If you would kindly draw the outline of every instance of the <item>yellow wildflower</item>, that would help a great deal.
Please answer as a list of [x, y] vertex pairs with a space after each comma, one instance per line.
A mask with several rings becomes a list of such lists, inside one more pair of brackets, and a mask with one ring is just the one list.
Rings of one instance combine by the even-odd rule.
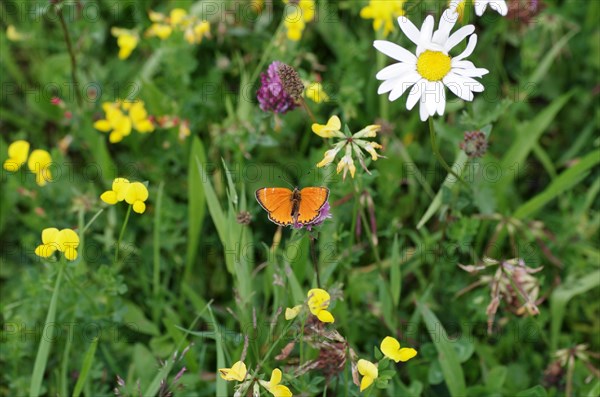
[[57, 250], [64, 253], [66, 259], [73, 261], [78, 257], [77, 248], [79, 244], [79, 238], [76, 232], [71, 229], [65, 229], [59, 230], [55, 228], [47, 228], [42, 231], [42, 244], [38, 246], [35, 250], [36, 255], [44, 258], [48, 258]]
[[287, 6], [285, 11], [284, 24], [286, 28], [288, 40], [296, 41], [300, 41], [306, 22], [310, 22], [314, 19], [315, 11], [315, 4], [314, 0], [300, 0], [295, 4], [290, 4], [289, 0], [282, 0]]
[[403, 7], [405, 0], [370, 0], [368, 5], [362, 8], [360, 12], [360, 17], [364, 19], [373, 19], [373, 28], [377, 33], [383, 26], [383, 35], [387, 36], [390, 32], [394, 30], [394, 20], [400, 16], [404, 15]]
[[333, 162], [340, 151], [345, 148], [344, 156], [342, 157], [337, 166], [337, 173], [343, 172], [343, 180], [349, 171], [353, 179], [357, 168], [354, 164], [353, 155], [355, 154], [364, 170], [369, 173], [364, 160], [365, 156], [363, 151], [367, 152], [375, 162], [381, 156], [376, 150], [383, 148], [380, 144], [365, 140], [365, 138], [374, 138], [381, 129], [381, 125], [369, 125], [350, 136], [341, 132], [341, 120], [336, 116], [332, 116], [328, 121], [326, 125], [321, 125], [316, 123], [312, 125], [313, 132], [324, 138], [339, 138], [340, 140], [336, 143], [332, 149], [326, 151], [323, 160], [316, 164], [318, 168], [323, 167]]
[[328, 95], [323, 88], [322, 84], [318, 82], [314, 82], [308, 84], [305, 90], [305, 95], [315, 103], [328, 102], [330, 99]]
[[130, 118], [134, 128], [141, 133], [151, 132], [154, 130], [154, 126], [150, 120], [148, 119], [148, 115], [144, 105], [144, 101], [139, 100], [132, 103], [128, 108]]
[[286, 386], [280, 384], [282, 379], [282, 373], [280, 369], [276, 368], [272, 371], [271, 377], [269, 382], [264, 381], [259, 379], [259, 383], [269, 391], [273, 396], [278, 397], [291, 397], [292, 393], [290, 389]]
[[409, 360], [417, 355], [417, 351], [412, 348], [401, 348], [398, 340], [392, 337], [388, 336], [381, 341], [380, 349], [383, 354], [387, 357], [396, 362], [396, 363], [400, 361], [405, 362]]
[[128, 136], [131, 132], [132, 124], [131, 119], [124, 114], [119, 107], [119, 103], [104, 102], [102, 106], [107, 118], [96, 121], [93, 126], [97, 129], [103, 132], [110, 132], [109, 139], [110, 143], [116, 143], [121, 141], [124, 136]]
[[40, 186], [44, 186], [47, 182], [52, 181], [52, 176], [50, 168], [52, 161], [50, 153], [44, 150], [37, 149], [33, 151], [29, 157], [28, 163], [28, 167], [36, 176], [36, 183]]
[[330, 296], [328, 292], [322, 289], [312, 289], [308, 291], [308, 305], [310, 312], [314, 315], [321, 321], [325, 323], [333, 323], [334, 319], [333, 315], [328, 311], [326, 310], [330, 303]]
[[25, 40], [28, 36], [23, 34], [19, 32], [18, 32], [14, 25], [8, 25], [7, 29], [6, 30], [6, 35], [9, 40], [14, 42], [19, 41]]
[[146, 30], [145, 35], [148, 37], [154, 37], [154, 36], [158, 37], [162, 40], [166, 39], [171, 35], [173, 30], [171, 26], [166, 24], [158, 23], [154, 23]]
[[326, 125], [317, 124], [317, 123], [312, 124], [312, 131], [316, 134], [324, 138], [330, 138], [335, 137], [342, 138], [346, 138], [344, 134], [340, 131], [341, 129], [341, 121], [338, 116], [335, 115], [330, 117]]
[[4, 162], [3, 167], [6, 171], [16, 172], [27, 160], [29, 152], [30, 145], [27, 141], [23, 140], [18, 140], [8, 145], [8, 159]]
[[182, 24], [182, 23], [187, 16], [187, 11], [183, 9], [179, 8], [174, 8], [176, 9], [171, 10], [169, 16], [169, 21], [172, 26], [178, 25]]
[[132, 182], [127, 189], [125, 195], [125, 201], [129, 204], [133, 206], [133, 210], [137, 213], [141, 214], [145, 212], [146, 207], [145, 202], [149, 195], [148, 191], [145, 185], [139, 182]]
[[131, 30], [120, 28], [114, 27], [110, 29], [112, 35], [117, 38], [117, 44], [119, 48], [119, 52], [118, 57], [122, 60], [128, 58], [132, 52], [136, 47], [139, 41], [138, 34]]
[[200, 44], [203, 38], [208, 36], [210, 33], [210, 23], [205, 20], [194, 23], [185, 30], [184, 35], [185, 40], [190, 44]]
[[112, 185], [112, 190], [105, 191], [100, 197], [102, 201], [108, 204], [113, 205], [120, 201], [124, 200], [130, 183], [128, 179], [122, 178], [114, 178]]
[[295, 318], [300, 312], [302, 308], [302, 305], [298, 305], [291, 308], [286, 308], [285, 315], [285, 319], [287, 320], [291, 320]]
[[218, 370], [222, 378], [227, 381], [233, 381], [235, 380], [241, 382], [246, 378], [247, 370], [246, 366], [243, 362], [239, 361], [235, 363], [231, 368], [223, 368]]
[[360, 384], [360, 390], [361, 392], [373, 384], [374, 380], [378, 378], [378, 369], [376, 365], [369, 361], [362, 359], [360, 359], [357, 364], [358, 371], [363, 377]]

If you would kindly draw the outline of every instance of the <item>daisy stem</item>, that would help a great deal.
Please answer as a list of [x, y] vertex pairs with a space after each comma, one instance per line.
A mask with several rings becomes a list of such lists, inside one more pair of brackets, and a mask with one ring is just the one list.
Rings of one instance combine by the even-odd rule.
[[446, 162], [441, 155], [437, 143], [435, 129], [433, 124], [433, 120], [430, 116], [429, 123], [430, 137], [432, 149], [435, 156], [439, 162], [445, 169], [448, 173], [452, 175], [462, 184], [469, 189], [469, 186]]
[[116, 266], [116, 264], [118, 259], [120, 245], [127, 225], [130, 214], [131, 213], [132, 205], [129, 205], [121, 230], [119, 236], [118, 240], [116, 245], [114, 262]]

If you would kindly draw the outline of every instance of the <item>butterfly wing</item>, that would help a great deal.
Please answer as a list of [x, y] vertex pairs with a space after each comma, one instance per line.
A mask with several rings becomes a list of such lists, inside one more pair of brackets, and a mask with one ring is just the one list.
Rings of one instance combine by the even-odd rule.
[[269, 219], [275, 223], [282, 226], [290, 225], [293, 223], [292, 210], [292, 199], [293, 193], [290, 189], [275, 187], [268, 188], [261, 188], [256, 191], [256, 198], [259, 203], [269, 214]]
[[318, 217], [321, 209], [328, 200], [329, 193], [329, 189], [322, 187], [306, 187], [301, 190], [300, 193], [301, 198], [298, 213], [298, 223], [305, 224], [309, 223]]

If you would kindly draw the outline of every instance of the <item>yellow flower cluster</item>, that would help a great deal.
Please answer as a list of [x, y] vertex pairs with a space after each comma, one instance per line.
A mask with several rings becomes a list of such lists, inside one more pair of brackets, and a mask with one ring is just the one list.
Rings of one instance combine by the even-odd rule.
[[344, 180], [348, 171], [353, 179], [357, 168], [354, 164], [353, 155], [356, 155], [362, 168], [369, 173], [365, 163], [363, 151], [366, 151], [374, 162], [382, 156], [375, 150], [383, 147], [378, 143], [365, 140], [365, 138], [371, 138], [376, 137], [377, 133], [382, 128], [378, 125], [371, 125], [367, 126], [358, 132], [350, 136], [341, 132], [342, 125], [340, 119], [336, 116], [332, 116], [324, 126], [316, 123], [312, 125], [312, 131], [323, 138], [336, 138], [340, 140], [333, 148], [325, 152], [323, 160], [317, 164], [317, 167], [323, 167], [333, 162], [339, 152], [345, 148], [345, 153], [337, 165], [337, 173], [343, 172]]
[[[389, 336], [384, 338], [380, 346], [380, 350], [386, 358], [395, 361], [396, 363], [400, 361], [405, 362], [409, 360], [417, 355], [417, 351], [412, 348], [401, 348], [398, 340], [393, 337]], [[373, 383], [379, 376], [377, 365], [365, 359], [360, 359], [357, 363], [357, 370], [363, 377], [360, 384], [360, 390], [361, 392], [373, 384]]]
[[390, 32], [394, 30], [394, 23], [395, 19], [404, 14], [403, 6], [406, 0], [370, 0], [368, 5], [361, 9], [360, 13], [360, 17], [364, 19], [373, 19], [373, 29], [377, 32], [383, 28], [383, 35], [387, 36]]
[[[259, 384], [275, 397], [292, 397], [292, 391], [286, 386], [281, 384], [282, 378], [282, 371], [276, 367], [271, 374], [270, 381], [258, 380], [258, 384]], [[224, 380], [242, 382], [246, 381], [248, 372], [246, 366], [242, 361], [238, 361], [233, 364], [231, 368], [223, 368], [218, 370], [220, 375]], [[246, 384], [246, 391], [254, 381], [251, 378]], [[256, 389], [258, 393], [258, 389]]]
[[42, 244], [35, 249], [35, 255], [45, 258], [49, 258], [55, 251], [63, 252], [67, 260], [74, 261], [77, 257], [77, 248], [80, 242], [78, 234], [71, 229], [63, 229], [59, 231], [57, 228], [47, 228], [42, 231]]
[[154, 125], [149, 118], [143, 101], [139, 100], [135, 101], [124, 101], [118, 100], [115, 102], [106, 102], [101, 105], [105, 113], [105, 119], [97, 120], [94, 124], [94, 128], [103, 132], [110, 133], [109, 140], [112, 143], [120, 142], [124, 137], [130, 135], [133, 128], [141, 133], [148, 133], [154, 131]]
[[145, 202], [148, 198], [149, 194], [145, 185], [140, 182], [131, 182], [124, 178], [115, 178], [112, 184], [112, 189], [104, 192], [100, 197], [102, 201], [110, 205], [113, 205], [124, 200], [129, 204], [133, 206], [133, 210], [137, 213], [144, 213], [146, 208]]
[[328, 102], [330, 99], [329, 95], [325, 91], [321, 83], [317, 82], [313, 82], [305, 84], [306, 88], [305, 87], [304, 95], [315, 103]]
[[[329, 293], [322, 289], [316, 288], [308, 291], [307, 298], [307, 304], [309, 311], [323, 323], [334, 323], [334, 316], [327, 310], [331, 300]], [[285, 316], [286, 320], [290, 320], [296, 317], [300, 312], [303, 306], [304, 305], [298, 305], [294, 307], [286, 309]]]
[[282, 0], [286, 5], [285, 9], [284, 26], [286, 27], [288, 40], [299, 41], [305, 28], [306, 23], [312, 21], [315, 16], [315, 0], [299, 0], [291, 3], [289, 0]]
[[139, 42], [139, 37], [136, 31], [115, 27], [111, 27], [111, 34], [117, 38], [117, 44], [119, 48], [119, 53], [118, 55], [119, 59], [123, 60], [129, 57], [134, 49], [136, 48]]
[[44, 186], [47, 182], [52, 181], [52, 176], [50, 168], [52, 164], [52, 159], [50, 153], [45, 150], [37, 149], [33, 151], [29, 155], [30, 144], [24, 140], [18, 140], [8, 145], [8, 159], [3, 163], [3, 167], [6, 171], [13, 172], [18, 171], [23, 164], [27, 161], [29, 170], [35, 174], [36, 178], [36, 183], [40, 186]]
[[146, 31], [146, 36], [151, 37], [158, 37], [162, 40], [166, 39], [176, 30], [183, 31], [184, 38], [190, 44], [200, 44], [203, 38], [210, 36], [210, 25], [208, 21], [199, 19], [198, 17], [188, 14], [186, 10], [180, 8], [176, 8], [170, 11], [169, 16], [153, 11], [149, 11], [149, 19], [154, 23]]

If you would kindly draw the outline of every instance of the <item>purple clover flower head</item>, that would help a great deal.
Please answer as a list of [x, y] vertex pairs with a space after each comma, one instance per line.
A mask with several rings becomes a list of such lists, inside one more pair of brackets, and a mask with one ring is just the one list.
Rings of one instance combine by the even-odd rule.
[[293, 228], [297, 229], [306, 228], [309, 232], [314, 227], [320, 226], [325, 220], [333, 217], [330, 211], [330, 207], [329, 202], [325, 202], [322, 208], [320, 209], [319, 214], [314, 220], [309, 223], [304, 224], [300, 223], [294, 223]]
[[283, 65], [280, 61], [275, 61], [270, 64], [266, 72], [261, 74], [261, 86], [257, 93], [257, 97], [260, 108], [264, 111], [270, 111], [282, 114], [298, 106], [295, 101], [285, 90], [278, 72], [279, 68]]

